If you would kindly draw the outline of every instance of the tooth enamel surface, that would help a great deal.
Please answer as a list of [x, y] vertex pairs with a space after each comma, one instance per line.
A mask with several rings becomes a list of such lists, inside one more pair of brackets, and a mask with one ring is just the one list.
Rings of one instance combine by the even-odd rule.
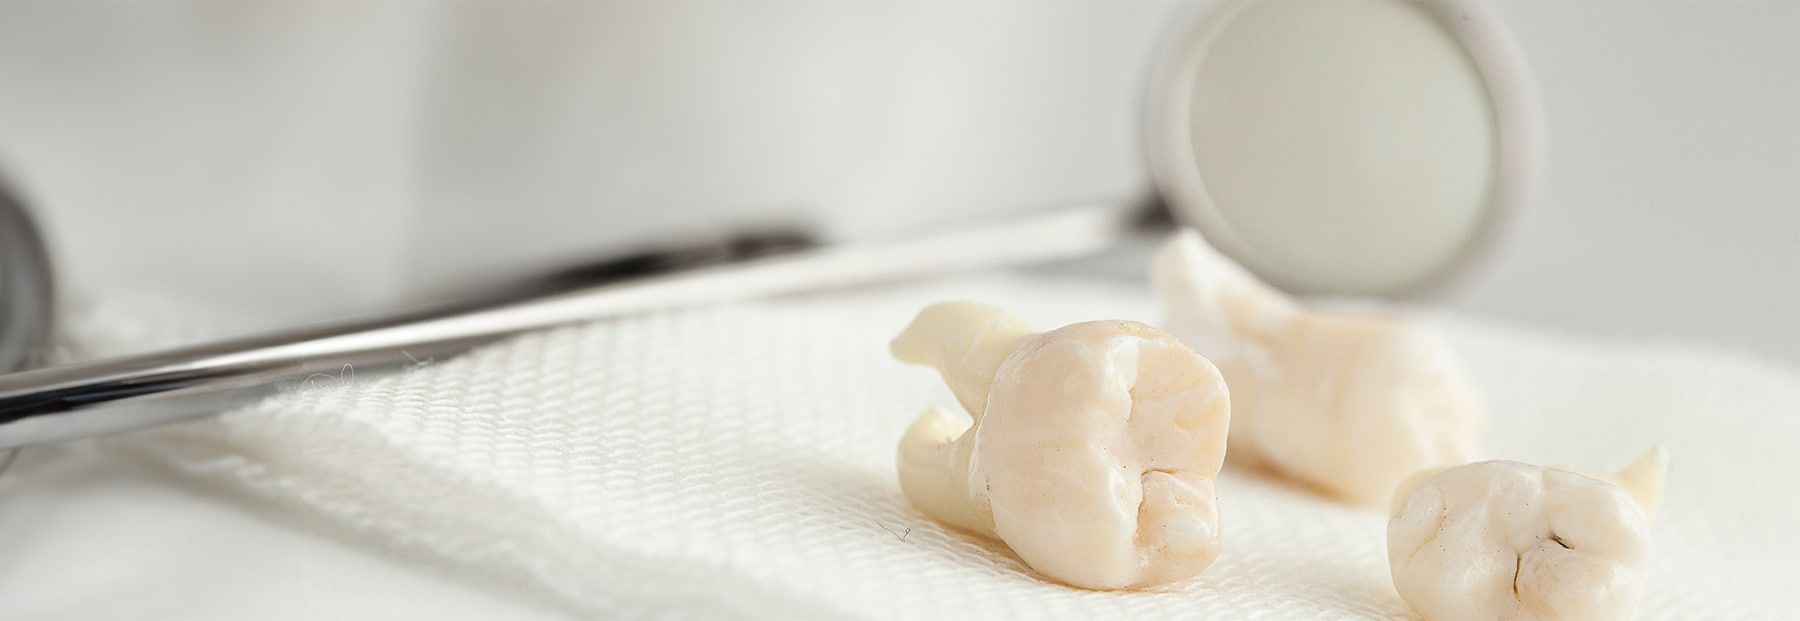
[[1004, 541], [1032, 568], [1063, 583], [1094, 589], [1136, 588], [1183, 579], [1201, 572], [1218, 556], [1221, 539], [1213, 482], [1223, 462], [1230, 407], [1223, 379], [1209, 362], [1172, 337], [1142, 324], [1120, 321], [1087, 322], [1036, 335], [996, 309], [966, 304], [930, 306], [893, 344], [897, 358], [938, 367], [975, 422], [959, 433], [942, 410], [929, 410], [901, 441], [899, 465], [902, 490], [917, 508], [945, 522]]
[[1232, 389], [1235, 419], [1229, 436], [1234, 454], [1262, 464], [1332, 495], [1362, 505], [1379, 506], [1391, 499], [1396, 486], [1414, 472], [1434, 467], [1461, 464], [1473, 459], [1482, 406], [1445, 345], [1434, 332], [1399, 320], [1340, 316], [1307, 310], [1208, 247], [1195, 232], [1185, 230], [1171, 238], [1156, 255], [1152, 277], [1166, 307], [1168, 329], [1217, 364]]
[[1403, 599], [1427, 620], [1476, 619], [1550, 619], [1599, 620], [1632, 618], [1641, 595], [1648, 550], [1649, 518], [1630, 494], [1609, 482], [1568, 471], [1508, 461], [1490, 461], [1450, 468], [1424, 479], [1398, 503], [1388, 525], [1388, 554], [1394, 586]]

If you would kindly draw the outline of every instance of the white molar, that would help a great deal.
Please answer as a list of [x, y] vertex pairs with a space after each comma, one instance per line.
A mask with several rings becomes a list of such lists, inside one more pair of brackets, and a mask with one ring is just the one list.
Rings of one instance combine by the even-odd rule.
[[1222, 465], [1230, 413], [1229, 396], [1217, 368], [1176, 339], [1144, 324], [1122, 321], [1083, 322], [1041, 334], [1000, 310], [976, 304], [952, 303], [927, 307], [893, 343], [892, 351], [899, 360], [936, 367], [974, 423], [935, 407], [925, 412], [900, 440], [898, 466], [902, 491], [918, 509], [944, 522], [1004, 542], [1038, 573], [1074, 586], [1096, 589], [1136, 589], [1188, 578], [1206, 569], [1220, 552], [1221, 538], [1213, 481]]
[[1165, 307], [1167, 329], [1217, 364], [1232, 389], [1236, 416], [1229, 434], [1233, 454], [1354, 504], [1379, 506], [1392, 498], [1395, 488], [1410, 475], [1424, 469], [1472, 461], [1483, 408], [1446, 345], [1433, 331], [1401, 320], [1333, 315], [1305, 309], [1205, 244], [1197, 233], [1186, 229], [1165, 242], [1152, 263], [1153, 281]]
[[1594, 477], [1566, 470], [1506, 461], [1490, 461], [1449, 468], [1423, 476], [1413, 489], [1403, 490], [1388, 524], [1388, 554], [1394, 587], [1405, 602], [1426, 619], [1604, 620], [1633, 618], [1641, 596], [1648, 553], [1650, 512], [1660, 499], [1667, 454], [1658, 449], [1613, 477]]

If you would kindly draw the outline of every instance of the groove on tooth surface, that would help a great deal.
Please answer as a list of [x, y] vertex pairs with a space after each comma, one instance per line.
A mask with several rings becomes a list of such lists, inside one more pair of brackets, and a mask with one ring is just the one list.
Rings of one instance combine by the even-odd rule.
[[1125, 321], [1084, 322], [1038, 334], [998, 310], [970, 303], [929, 306], [893, 343], [892, 350], [902, 360], [935, 367], [972, 415], [972, 425], [939, 408], [926, 411], [902, 438], [898, 460], [902, 491], [918, 509], [951, 525], [1002, 540], [1038, 573], [1075, 586], [1097, 589], [1138, 588], [1188, 578], [1208, 568], [1220, 550], [1219, 520], [1213, 482], [1223, 462], [1230, 412], [1229, 393], [1217, 368], [1173, 337], [1147, 325]]

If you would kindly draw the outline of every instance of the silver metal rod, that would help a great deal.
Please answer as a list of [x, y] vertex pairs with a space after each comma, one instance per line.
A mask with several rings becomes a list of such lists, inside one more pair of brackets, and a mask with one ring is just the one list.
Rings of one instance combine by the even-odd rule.
[[433, 315], [403, 315], [281, 333], [150, 354], [34, 370], [0, 376], [0, 449], [56, 442], [127, 431], [213, 414], [294, 385], [317, 373], [335, 374], [349, 364], [359, 373], [398, 368], [427, 357], [445, 357], [511, 334], [611, 316], [953, 272], [960, 270], [1076, 257], [1100, 251], [1129, 236], [1143, 219], [1139, 210], [1117, 206], [1065, 208], [1013, 218], [1004, 222], [905, 240], [829, 246], [762, 259], [647, 278], [470, 311]]

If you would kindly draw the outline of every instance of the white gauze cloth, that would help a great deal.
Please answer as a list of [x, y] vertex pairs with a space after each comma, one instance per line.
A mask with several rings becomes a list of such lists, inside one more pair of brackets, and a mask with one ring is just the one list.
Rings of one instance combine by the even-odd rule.
[[[1333, 504], [1293, 485], [1227, 467], [1218, 484], [1225, 548], [1215, 564], [1196, 579], [1145, 592], [1092, 592], [1041, 580], [1001, 545], [941, 526], [908, 506], [895, 483], [894, 445], [909, 422], [928, 406], [956, 404], [932, 371], [892, 361], [885, 345], [924, 303], [964, 298], [1005, 307], [1044, 328], [1095, 318], [1158, 319], [1148, 292], [1129, 285], [1017, 276], [846, 292], [609, 320], [518, 337], [394, 376], [358, 378], [348, 371], [224, 416], [112, 441], [220, 486], [279, 502], [321, 527], [478, 577], [527, 585], [582, 615], [610, 618], [1266, 619], [1403, 617], [1408, 611], [1391, 586], [1385, 555], [1385, 514]], [[1800, 461], [1800, 375], [1787, 368], [1726, 353], [1674, 347], [1592, 343], [1451, 316], [1438, 318], [1491, 406], [1484, 442], [1488, 456], [1606, 471], [1622, 466], [1653, 444], [1666, 444], [1673, 457], [1642, 618], [1769, 618], [1796, 615]]]

